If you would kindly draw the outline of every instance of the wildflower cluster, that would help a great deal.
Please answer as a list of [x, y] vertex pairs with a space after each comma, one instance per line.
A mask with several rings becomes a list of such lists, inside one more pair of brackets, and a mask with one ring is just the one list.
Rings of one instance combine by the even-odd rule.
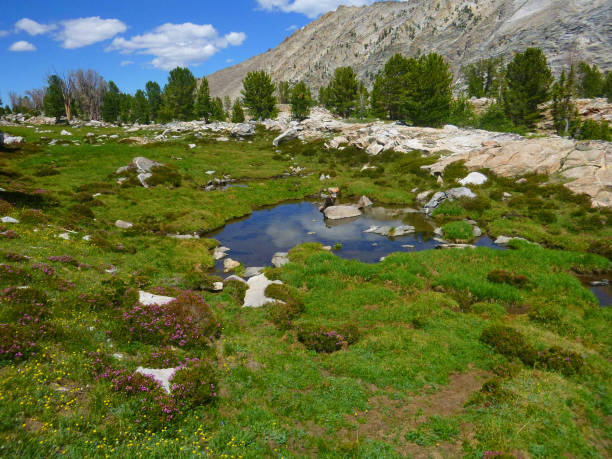
[[31, 275], [23, 269], [10, 265], [4, 264], [0, 264], [0, 279], [3, 283], [7, 283], [11, 284], [29, 282]]
[[62, 263], [67, 264], [74, 266], [78, 266], [79, 262], [73, 257], [69, 255], [61, 255], [59, 256], [49, 256], [47, 259], [52, 262]]
[[52, 277], [56, 275], [56, 269], [50, 265], [45, 263], [36, 263], [32, 265], [32, 268], [41, 272], [46, 276], [48, 277]]
[[28, 257], [24, 255], [18, 253], [12, 252], [6, 252], [4, 253], [4, 257], [7, 261], [14, 262], [19, 262], [28, 259]]
[[127, 371], [127, 370], [114, 368], [106, 355], [98, 353], [91, 353], [92, 365], [96, 379], [110, 381], [112, 390], [122, 394], [137, 402], [139, 415], [136, 422], [142, 426], [151, 429], [155, 429], [163, 426], [174, 419], [185, 410], [213, 402], [217, 397], [217, 383], [213, 366], [209, 362], [195, 358], [187, 359], [177, 367], [175, 372], [171, 379], [171, 392], [167, 393], [153, 377]]
[[210, 344], [221, 333], [221, 325], [216, 319], [211, 309], [201, 296], [191, 291], [185, 291], [173, 301], [165, 305], [154, 305], [146, 306], [137, 304], [122, 313], [123, 329], [135, 340], [145, 343], [167, 345], [172, 344], [181, 347], [185, 347]]
[[323, 352], [330, 353], [347, 347], [357, 341], [359, 337], [359, 331], [355, 326], [349, 325], [338, 328], [337, 330], [322, 326], [310, 325], [303, 325], [298, 328], [298, 332], [297, 336], [299, 341], [303, 343], [307, 349], [313, 350], [319, 353]]
[[43, 212], [37, 209], [25, 209], [21, 214], [21, 221], [25, 223], [33, 224], [44, 223], [48, 221], [49, 219]]
[[53, 330], [43, 322], [48, 313], [48, 299], [44, 293], [32, 288], [9, 287], [2, 291], [0, 302], [2, 306], [0, 310], [0, 360], [23, 360], [37, 353], [39, 349], [37, 341], [43, 338]]

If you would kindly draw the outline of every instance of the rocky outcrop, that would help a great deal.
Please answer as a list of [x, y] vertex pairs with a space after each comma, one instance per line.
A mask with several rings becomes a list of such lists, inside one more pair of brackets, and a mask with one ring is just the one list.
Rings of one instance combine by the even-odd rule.
[[598, 64], [600, 68], [608, 69], [612, 67], [612, 33], [610, 26], [612, 3], [608, 0], [568, 0], [557, 6], [556, 0], [493, 0], [476, 2], [472, 0], [450, 0], [433, 4], [430, 0], [414, 0], [407, 2], [378, 2], [362, 7], [341, 7], [294, 32], [274, 49], [208, 76], [212, 96], [239, 98], [243, 79], [249, 71], [266, 70], [275, 81], [306, 81], [316, 94], [318, 88], [327, 84], [336, 67], [353, 66], [361, 80], [371, 87], [375, 75], [393, 54], [400, 53], [410, 56], [435, 51], [443, 55], [450, 63], [453, 71], [458, 77], [460, 67], [483, 58], [502, 56], [507, 60], [514, 52], [521, 51], [530, 46], [541, 46], [556, 74], [566, 66], [570, 55]]
[[324, 212], [325, 218], [332, 220], [344, 219], [345, 218], [357, 217], [361, 215], [361, 211], [355, 206], [347, 205], [340, 205], [338, 206], [332, 206], [325, 208]]
[[481, 147], [468, 152], [446, 156], [433, 165], [426, 167], [433, 173], [442, 173], [446, 166], [457, 161], [464, 161], [467, 168], [471, 170], [488, 169], [500, 176], [512, 177], [535, 173], [540, 174], [557, 175], [566, 182], [565, 186], [576, 193], [584, 193], [590, 196], [594, 207], [612, 207], [612, 143], [600, 141], [582, 142], [556, 137], [521, 139], [502, 142], [498, 145]]

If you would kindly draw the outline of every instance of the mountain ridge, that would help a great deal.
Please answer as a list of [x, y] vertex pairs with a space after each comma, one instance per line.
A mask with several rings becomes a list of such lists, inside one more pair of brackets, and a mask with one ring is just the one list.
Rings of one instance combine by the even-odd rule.
[[392, 55], [398, 52], [410, 56], [433, 51], [440, 53], [448, 60], [457, 77], [461, 66], [487, 57], [502, 56], [507, 60], [512, 54], [531, 46], [540, 46], [549, 59], [549, 63], [556, 73], [571, 61], [585, 60], [606, 69], [612, 69], [612, 3], [608, 0], [492, 0], [488, 2], [461, 0], [416, 0], [408, 2], [380, 2], [360, 7], [341, 6], [335, 11], [327, 13], [287, 37], [277, 47], [208, 76], [212, 96], [239, 98], [243, 79], [249, 71], [266, 70], [275, 81], [297, 81], [302, 79], [312, 86], [315, 94], [318, 88], [328, 82], [337, 67], [351, 65], [366, 85], [371, 86], [377, 72]]

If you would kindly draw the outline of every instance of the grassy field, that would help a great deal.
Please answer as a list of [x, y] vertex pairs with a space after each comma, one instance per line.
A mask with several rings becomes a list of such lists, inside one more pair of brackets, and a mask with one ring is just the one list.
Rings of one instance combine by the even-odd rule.
[[[341, 187], [343, 199], [354, 200], [365, 193], [377, 204], [414, 206], [417, 192], [442, 189], [421, 167], [435, 158], [389, 152], [371, 158], [355, 148], [326, 151], [322, 142], [285, 144], [277, 149], [270, 145], [274, 134], [260, 130], [251, 140], [218, 142], [213, 135], [180, 134], [174, 141], [139, 145], [122, 129], [71, 128], [73, 136], [60, 136], [61, 126], [37, 129], [10, 127], [2, 130], [27, 138], [24, 146], [0, 149], [0, 216], [14, 216], [20, 223], [0, 223], [0, 457], [332, 457], [606, 458], [612, 455], [611, 336], [612, 309], [599, 307], [593, 294], [576, 279], [574, 273], [608, 273], [612, 256], [612, 211], [591, 209], [587, 198], [571, 194], [552, 177], [531, 176], [521, 183], [492, 176], [485, 185], [474, 189], [479, 198], [443, 204], [432, 216], [448, 237], [461, 241], [471, 238], [461, 220], [473, 218], [488, 235], [519, 236], [539, 244], [513, 240], [508, 250], [441, 250], [392, 254], [376, 265], [344, 260], [312, 243], [293, 248], [288, 265], [266, 270], [269, 278], [282, 280], [285, 286], [269, 288], [269, 295], [285, 302], [257, 309], [241, 308], [245, 287], [230, 282], [221, 294], [207, 291], [216, 243], [205, 234], [260, 207], [316, 195], [329, 186]], [[115, 171], [140, 155], [167, 165], [159, 185], [146, 189], [129, 179], [119, 186]], [[149, 379], [132, 374], [137, 367], [162, 368], [179, 366], [171, 396]], [[141, 307], [137, 301], [137, 289], [178, 297], [167, 307]], [[249, 186], [207, 192], [202, 189], [211, 178], [227, 175]], [[460, 163], [447, 168], [444, 178], [448, 188], [467, 172]], [[202, 239], [178, 240], [166, 235], [198, 232]], [[113, 224], [118, 218], [135, 224], [125, 231]], [[298, 175], [285, 174], [295, 165], [305, 169]], [[361, 171], [366, 162], [375, 168]], [[319, 181], [322, 172], [332, 179]]]

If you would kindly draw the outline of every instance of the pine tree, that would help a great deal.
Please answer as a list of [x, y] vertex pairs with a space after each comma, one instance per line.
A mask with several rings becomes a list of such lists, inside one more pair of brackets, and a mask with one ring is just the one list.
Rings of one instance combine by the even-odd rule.
[[161, 117], [165, 120], [169, 120], [173, 119], [180, 120], [191, 120], [194, 116], [194, 95], [196, 87], [196, 80], [190, 70], [186, 68], [177, 67], [170, 72], [168, 82], [164, 88], [162, 97], [163, 103], [161, 111]]
[[230, 112], [232, 108], [233, 105], [231, 99], [228, 95], [226, 95], [223, 100], [223, 104], [225, 112]]
[[65, 115], [65, 109], [63, 92], [61, 87], [62, 83], [61, 79], [56, 75], [51, 75], [48, 79], [48, 85], [45, 96], [43, 100], [43, 105], [46, 116], [55, 117], [57, 121], [61, 116]]
[[276, 117], [278, 112], [276, 108], [276, 98], [274, 97], [275, 87], [270, 76], [264, 71], [258, 71], [256, 72], [249, 72], [243, 81], [243, 87], [242, 92], [243, 103], [247, 108], [253, 119], [260, 120]]
[[234, 123], [243, 123], [245, 120], [244, 112], [240, 103], [239, 99], [236, 99], [232, 108], [232, 113], [231, 122]]
[[158, 83], [152, 81], [146, 82], [146, 94], [149, 107], [149, 112], [151, 120], [158, 121], [159, 111], [162, 104], [162, 100], [161, 89]]
[[463, 78], [467, 86], [467, 97], [480, 97], [498, 98], [502, 79], [503, 79], [503, 62], [501, 58], [490, 58], [481, 60], [463, 67], [462, 70]]
[[580, 96], [586, 98], [594, 98], [604, 96], [604, 87], [605, 83], [603, 74], [596, 64], [590, 66], [585, 62], [581, 62], [579, 67], [580, 77]]
[[277, 90], [278, 94], [278, 100], [280, 104], [289, 104], [290, 102], [292, 92], [290, 83], [287, 81], [279, 81]]
[[346, 118], [350, 117], [357, 107], [358, 94], [359, 90], [359, 84], [354, 70], [350, 67], [340, 67], [335, 70], [334, 76], [327, 89], [327, 97], [329, 97], [329, 105], [333, 113]]
[[223, 107], [223, 101], [218, 97], [211, 100], [211, 113], [210, 117], [211, 121], [220, 121], [225, 122], [227, 118], [226, 114]]
[[149, 107], [147, 99], [145, 93], [141, 90], [137, 90], [134, 96], [133, 103], [133, 120], [138, 123], [145, 124], [149, 122]]
[[373, 88], [371, 98], [371, 105], [374, 114], [379, 117], [394, 120], [405, 119], [405, 113], [401, 113], [403, 108], [401, 100], [405, 98], [405, 92], [407, 88], [407, 77], [411, 70], [411, 66], [414, 62], [399, 54], [396, 54], [388, 60], [383, 69], [377, 76]]
[[129, 94], [121, 93], [119, 96], [119, 118], [121, 123], [132, 123], [135, 121], [134, 116], [134, 97]]
[[505, 81], [505, 86], [503, 94], [503, 104], [506, 113], [515, 125], [523, 126], [529, 129], [534, 128], [536, 123], [543, 115], [539, 105], [547, 101], [549, 97], [550, 88], [553, 78], [545, 56], [540, 48], [528, 48], [522, 53], [517, 53], [507, 67]]
[[414, 125], [436, 127], [442, 125], [449, 117], [452, 98], [452, 83], [453, 77], [448, 64], [443, 57], [435, 53], [431, 53], [412, 60], [409, 64], [409, 71], [406, 78], [406, 89], [403, 93], [401, 101], [401, 115], [412, 121]]
[[105, 94], [103, 98], [102, 113], [102, 119], [107, 122], [113, 123], [117, 122], [119, 117], [120, 111], [120, 93], [119, 89], [113, 81], [109, 81]]
[[604, 96], [607, 97], [608, 102], [612, 102], [612, 71], [609, 71], [606, 75], [604, 85]]
[[209, 82], [204, 76], [201, 80], [200, 85], [197, 92], [196, 100], [194, 108], [196, 117], [199, 118], [204, 119], [207, 124], [210, 121], [212, 113], [213, 108], [209, 90]]
[[564, 69], [557, 82], [553, 85], [552, 94], [552, 115], [555, 128], [558, 134], [564, 136], [573, 136], [580, 126], [580, 118], [577, 110], [572, 100], [576, 96], [577, 90], [577, 83], [574, 69], [572, 66], [567, 74]]
[[291, 105], [291, 112], [293, 117], [299, 120], [302, 120], [308, 117], [313, 103], [311, 92], [309, 87], [304, 81], [300, 81], [291, 89], [290, 94], [289, 101]]
[[369, 114], [370, 110], [369, 111], [370, 105], [370, 96], [366, 86], [362, 83], [360, 83], [358, 93], [357, 102], [357, 106], [355, 112], [355, 116], [360, 119], [366, 118]]

